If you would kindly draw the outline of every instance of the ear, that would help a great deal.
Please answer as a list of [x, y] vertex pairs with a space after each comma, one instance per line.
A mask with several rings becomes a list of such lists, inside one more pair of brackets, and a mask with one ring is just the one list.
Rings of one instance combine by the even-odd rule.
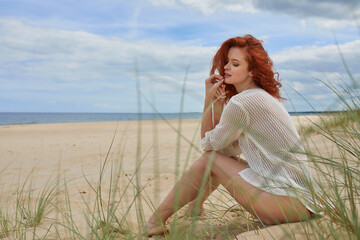
[[253, 77], [253, 73], [251, 72], [249, 72], [249, 76], [252, 77]]

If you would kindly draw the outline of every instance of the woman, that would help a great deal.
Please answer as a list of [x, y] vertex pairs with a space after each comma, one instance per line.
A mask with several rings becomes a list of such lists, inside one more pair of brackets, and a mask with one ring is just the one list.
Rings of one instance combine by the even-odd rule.
[[[299, 136], [289, 115], [280, 102], [281, 98], [279, 91], [281, 85], [272, 69], [272, 62], [260, 41], [250, 35], [242, 37], [231, 38], [223, 43], [214, 57], [209, 78], [205, 80], [205, 101], [201, 129], [201, 146], [205, 152], [186, 172], [169, 193], [148, 221], [147, 226], [147, 232], [149, 236], [166, 232], [165, 222], [177, 210], [189, 203], [192, 210], [199, 209], [197, 213], [201, 214], [203, 203], [207, 198], [220, 184], [224, 186], [234, 199], [249, 212], [266, 224], [300, 221], [307, 219], [314, 213], [320, 213], [317, 209], [318, 203], [313, 197], [313, 182]], [[236, 157], [242, 152], [246, 160]], [[220, 74], [214, 74], [216, 70]]]

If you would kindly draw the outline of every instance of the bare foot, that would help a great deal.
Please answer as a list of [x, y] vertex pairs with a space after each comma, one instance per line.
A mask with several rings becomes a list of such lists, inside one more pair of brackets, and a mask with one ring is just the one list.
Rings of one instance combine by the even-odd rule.
[[162, 224], [158, 224], [150, 222], [149, 221], [146, 225], [146, 229], [144, 235], [148, 235], [146, 236], [151, 237], [155, 235], [161, 235], [168, 232], [168, 231]]

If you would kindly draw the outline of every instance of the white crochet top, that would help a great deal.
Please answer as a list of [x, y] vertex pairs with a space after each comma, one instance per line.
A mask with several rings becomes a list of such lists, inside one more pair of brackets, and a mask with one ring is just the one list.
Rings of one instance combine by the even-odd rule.
[[320, 210], [321, 206], [312, 193], [314, 189], [318, 189], [317, 184], [313, 181], [304, 149], [299, 136], [290, 116], [282, 104], [275, 98], [262, 89], [248, 89], [232, 97], [228, 103], [224, 108], [219, 122], [214, 129], [205, 133], [205, 137], [201, 141], [201, 146], [204, 151], [210, 150], [214, 150], [228, 156], [234, 156], [238, 155], [242, 152], [250, 168], [243, 169], [239, 174], [245, 181], [267, 192], [277, 195], [285, 195], [297, 198], [313, 213], [322, 214]]

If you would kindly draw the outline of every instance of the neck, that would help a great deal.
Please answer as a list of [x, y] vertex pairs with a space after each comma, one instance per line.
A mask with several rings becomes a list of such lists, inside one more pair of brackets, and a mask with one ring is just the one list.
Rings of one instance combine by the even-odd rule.
[[236, 89], [238, 93], [239, 93], [246, 90], [251, 89], [258, 88], [258, 87], [251, 78], [251, 81], [246, 85], [239, 86], [235, 86]]

